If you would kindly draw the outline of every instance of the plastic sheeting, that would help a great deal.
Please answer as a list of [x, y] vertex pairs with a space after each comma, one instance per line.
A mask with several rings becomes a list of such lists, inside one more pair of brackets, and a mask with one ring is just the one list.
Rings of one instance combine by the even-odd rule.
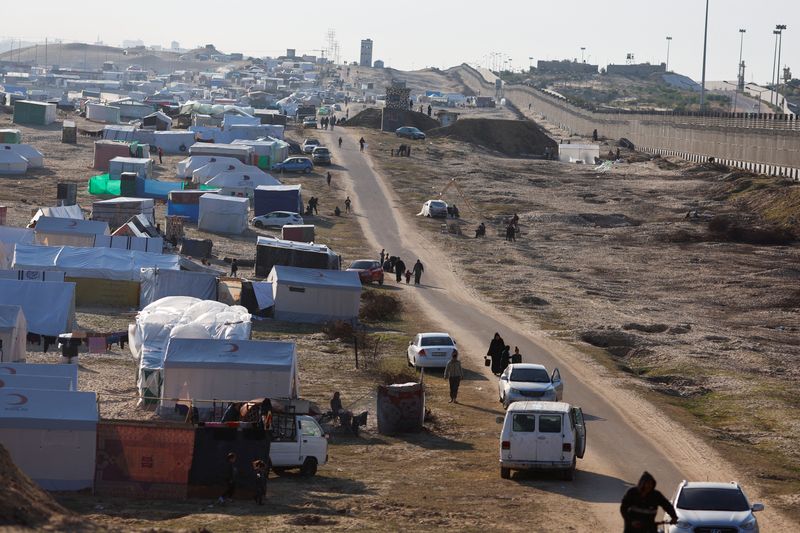
[[274, 317], [278, 320], [297, 322], [320, 323], [336, 320], [355, 322], [358, 318], [362, 286], [358, 274], [352, 271], [322, 270], [282, 266], [275, 266], [266, 280], [273, 283], [274, 307]]
[[210, 156], [202, 155], [200, 156], [191, 156], [180, 161], [177, 165], [177, 177], [187, 179], [193, 177], [193, 172], [203, 167], [212, 163], [217, 163], [227, 165], [232, 165], [236, 168], [241, 165], [245, 165], [239, 159], [221, 156]]
[[247, 229], [249, 208], [249, 202], [248, 198], [229, 197], [211, 193], [207, 193], [200, 198], [199, 207], [198, 229], [212, 232], [236, 234], [241, 234]]
[[187, 296], [194, 297], [204, 300], [217, 300], [217, 276], [211, 273], [165, 270], [150, 268], [141, 269], [140, 307], [142, 308], [162, 298], [170, 296]]
[[88, 248], [39, 246], [16, 244], [12, 265], [15, 269], [38, 270], [57, 270], [65, 272], [68, 277], [139, 281], [142, 268], [154, 267], [171, 270], [180, 270], [180, 257], [176, 255], [152, 253], [112, 248]]
[[0, 279], [0, 305], [16, 305], [22, 307], [27, 323], [28, 332], [42, 335], [55, 336], [67, 332], [71, 332], [74, 324], [75, 304], [75, 283], [63, 282], [50, 282], [7, 280]]
[[[0, 305], [0, 341], [2, 341], [0, 353], [0, 362], [25, 362], [26, 349], [27, 324], [22, 307], [18, 305]], [[3, 386], [14, 386], [14, 383], [3, 383]]]
[[35, 234], [32, 229], [11, 227], [7, 226], [0, 226], [0, 269], [6, 269], [10, 268], [13, 258], [14, 245], [17, 243], [26, 244], [33, 244], [35, 241]]
[[258, 186], [254, 192], [254, 216], [260, 216], [275, 211], [286, 211], [303, 213], [302, 185], [296, 185]]

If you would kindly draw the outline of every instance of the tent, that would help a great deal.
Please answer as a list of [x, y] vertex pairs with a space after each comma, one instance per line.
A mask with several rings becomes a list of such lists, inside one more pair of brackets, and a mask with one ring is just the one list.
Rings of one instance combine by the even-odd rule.
[[2, 363], [0, 366], [0, 379], [10, 375], [23, 375], [31, 377], [56, 377], [68, 380], [70, 386], [68, 390], [77, 390], [78, 386], [78, 365], [68, 364], [45, 364], [23, 363]]
[[83, 220], [84, 218], [81, 208], [77, 205], [72, 205], [68, 206], [43, 207], [39, 209], [31, 219], [30, 223], [33, 224], [41, 217], [66, 218], [78, 220]]
[[302, 187], [299, 183], [298, 185], [281, 185], [259, 186], [254, 192], [254, 212], [255, 216], [260, 216], [275, 211], [286, 211], [303, 213]]
[[121, 120], [120, 108], [96, 103], [86, 103], [85, 112], [86, 119], [90, 121], [114, 124], [118, 124]]
[[117, 228], [124, 224], [136, 215], [143, 215], [151, 225], [155, 222], [154, 207], [154, 199], [120, 197], [111, 199], [95, 201], [92, 205], [92, 219], [98, 221], [105, 221], [112, 227]]
[[110, 160], [108, 166], [108, 174], [111, 179], [120, 179], [121, 173], [135, 173], [138, 177], [147, 179], [153, 177], [153, 161], [148, 157], [138, 158], [117, 156]]
[[0, 362], [25, 362], [26, 352], [26, 347], [27, 325], [22, 307], [15, 305], [0, 305]]
[[72, 380], [66, 377], [48, 376], [17, 374], [8, 374], [0, 376], [0, 389], [10, 388], [25, 389], [34, 389], [51, 390], [70, 391], [74, 390]]
[[274, 177], [253, 166], [250, 170], [223, 171], [205, 183], [207, 187], [219, 188], [219, 194], [252, 198], [256, 187], [264, 185], [280, 185], [280, 182]]
[[113, 140], [99, 140], [94, 142], [94, 149], [93, 168], [106, 171], [109, 169], [109, 161], [116, 157], [131, 157], [144, 158], [149, 156], [149, 145], [138, 143], [121, 142]]
[[27, 160], [27, 168], [42, 168], [44, 165], [44, 157], [42, 153], [34, 147], [28, 144], [0, 144], [0, 151], [14, 153], [21, 156]]
[[202, 190], [184, 190], [180, 191], [173, 191], [169, 193], [169, 197], [167, 205], [167, 215], [172, 216], [182, 216], [187, 217], [188, 221], [196, 223], [199, 217], [199, 201], [202, 196], [209, 192]]
[[154, 268], [142, 268], [141, 275], [140, 308], [143, 308], [156, 301], [169, 296], [189, 296], [204, 300], [217, 300], [217, 277], [214, 273], [165, 270]]
[[185, 179], [191, 178], [194, 171], [202, 167], [211, 163], [224, 163], [234, 165], [245, 165], [239, 160], [231, 157], [217, 156], [190, 156], [180, 161], [177, 165], [177, 177]]
[[158, 131], [165, 131], [170, 129], [172, 124], [172, 118], [161, 111], [157, 111], [142, 118], [142, 127], [145, 128], [154, 129]]
[[0, 153], [0, 175], [15, 175], [26, 174], [28, 167], [28, 161], [21, 155], [9, 150], [2, 150]]
[[0, 396], [0, 440], [17, 466], [44, 489], [56, 491], [72, 491], [92, 488], [95, 473], [96, 433], [99, 417], [96, 394], [92, 392], [5, 388]]
[[195, 143], [195, 133], [188, 131], [157, 131], [152, 133], [152, 144], [157, 147], [161, 148], [165, 154], [182, 154], [187, 153], [189, 147]]
[[341, 265], [340, 257], [325, 245], [309, 243], [302, 243], [263, 236], [259, 236], [257, 240], [255, 267], [255, 276], [266, 277], [275, 265], [309, 268], [338, 270]]
[[211, 143], [195, 143], [189, 149], [189, 154], [193, 156], [198, 155], [216, 156], [231, 157], [239, 160], [244, 163], [249, 164], [252, 160], [253, 151], [252, 147], [244, 145], [219, 144]]
[[131, 250], [141, 252], [148, 252], [157, 254], [161, 254], [163, 250], [163, 237], [157, 237], [126, 235], [113, 235], [111, 236], [97, 236], [94, 246], [96, 248], [110, 248], [124, 250]]
[[211, 232], [237, 234], [243, 233], [247, 228], [248, 224], [249, 202], [248, 198], [222, 196], [218, 194], [207, 193], [200, 197], [199, 204], [198, 229]]
[[576, 143], [566, 144], [562, 143], [558, 145], [558, 153], [559, 161], [564, 162], [575, 162], [594, 165], [596, 160], [600, 154], [600, 146], [596, 144], [584, 144]]
[[12, 305], [21, 307], [26, 319], [28, 332], [43, 335], [53, 336], [72, 331], [74, 323], [75, 307], [75, 283], [65, 282], [49, 282], [0, 279], [0, 305]]
[[13, 259], [14, 245], [18, 243], [25, 244], [33, 244], [35, 241], [35, 234], [32, 229], [4, 226], [0, 225], [0, 269], [6, 269], [10, 268]]
[[58, 271], [26, 270], [12, 270], [0, 270], [0, 279], [22, 280], [35, 281], [50, 281], [65, 282], [65, 273]]
[[47, 125], [56, 121], [57, 112], [57, 108], [56, 104], [24, 100], [18, 100], [14, 103], [13, 122], [19, 124]]
[[123, 141], [130, 142], [134, 141], [134, 133], [136, 130], [136, 126], [124, 125], [108, 125], [103, 128], [102, 135], [104, 140], [108, 140]]
[[36, 221], [35, 232], [36, 243], [47, 246], [84, 246], [89, 247], [94, 246], [96, 235], [111, 235], [107, 222], [80, 220], [69, 218], [59, 218], [42, 216]]
[[258, 398], [297, 398], [299, 391], [296, 350], [293, 342], [270, 341], [216, 340], [172, 338], [168, 343], [163, 368], [162, 409], [171, 409], [175, 404], [175, 399], [193, 401], [193, 405], [200, 408], [212, 408], [212, 401], [246, 401]]
[[358, 274], [351, 271], [325, 270], [280, 266], [274, 266], [266, 281], [273, 282], [274, 316], [277, 320], [296, 322], [322, 323], [334, 320], [355, 322], [358, 317], [362, 286]]
[[246, 164], [231, 158], [218, 158], [226, 160], [211, 162], [198, 168], [191, 173], [191, 178], [193, 183], [204, 184], [221, 173], [225, 172], [240, 171], [244, 172], [258, 170], [255, 166]]
[[[22, 142], [22, 135], [20, 130], [16, 129], [4, 128], [0, 128], [0, 143], [18, 144]], [[2, 98], [0, 98], [0, 103], [2, 103]]]

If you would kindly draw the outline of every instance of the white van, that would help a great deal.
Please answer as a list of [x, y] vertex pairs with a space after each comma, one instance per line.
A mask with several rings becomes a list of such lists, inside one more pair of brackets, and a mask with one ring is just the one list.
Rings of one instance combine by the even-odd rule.
[[543, 402], [521, 401], [511, 403], [504, 417], [497, 417], [498, 423], [503, 423], [500, 441], [500, 472], [503, 479], [510, 478], [511, 470], [560, 470], [565, 480], [573, 480], [577, 458], [583, 458], [586, 445], [586, 430], [583, 414], [580, 408], [563, 402]]
[[310, 416], [304, 415], [289, 416], [285, 415], [275, 415], [273, 419], [273, 436], [269, 454], [272, 470], [278, 474], [292, 468], [299, 468], [302, 474], [309, 477], [315, 475], [318, 467], [325, 464], [328, 459], [328, 443], [327, 436], [315, 419]]

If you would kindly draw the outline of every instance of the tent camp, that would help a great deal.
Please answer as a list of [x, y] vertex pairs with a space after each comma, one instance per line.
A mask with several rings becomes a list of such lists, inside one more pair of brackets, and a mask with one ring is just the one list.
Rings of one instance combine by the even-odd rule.
[[147, 179], [153, 177], [153, 161], [149, 158], [145, 157], [141, 158], [127, 157], [122, 157], [118, 156], [111, 159], [108, 165], [108, 174], [111, 179], [120, 179], [122, 173], [135, 173], [138, 177]]
[[17, 305], [0, 305], [0, 362], [25, 362], [26, 352], [26, 347], [27, 325], [22, 307]]
[[0, 305], [7, 305], [20, 306], [25, 316], [28, 332], [41, 335], [56, 336], [62, 333], [71, 332], [74, 324], [75, 306], [75, 283], [65, 282], [48, 282], [21, 280], [12, 280], [0, 279]]
[[251, 167], [251, 170], [243, 170], [225, 171], [218, 174], [205, 183], [206, 187], [212, 187], [220, 189], [218, 194], [252, 198], [256, 187], [264, 185], [280, 185], [280, 182], [274, 177], [255, 167]]
[[255, 269], [256, 276], [267, 277], [275, 265], [309, 268], [338, 270], [341, 265], [340, 257], [325, 245], [321, 245], [309, 243], [302, 243], [262, 236], [257, 238]]
[[44, 165], [44, 157], [42, 153], [34, 147], [28, 144], [0, 144], [0, 152], [8, 152], [15, 153], [23, 157], [27, 160], [27, 168], [42, 168]]
[[56, 377], [68, 380], [70, 386], [68, 390], [77, 390], [78, 386], [78, 365], [68, 364], [45, 364], [23, 363], [4, 363], [0, 365], [0, 379], [10, 375], [40, 376], [43, 377]]
[[0, 396], [0, 440], [18, 467], [44, 489], [56, 491], [73, 491], [93, 488], [95, 470], [96, 436], [99, 417], [96, 394], [92, 392], [5, 388]]
[[254, 193], [254, 216], [260, 216], [275, 211], [286, 211], [303, 213], [302, 187], [299, 183], [298, 185], [277, 185], [261, 186], [257, 187]]
[[148, 220], [150, 224], [155, 224], [155, 219], [154, 200], [143, 198], [118, 197], [110, 199], [95, 201], [92, 205], [92, 219], [96, 221], [106, 221], [111, 227], [116, 228], [124, 224], [133, 217], [137, 215], [142, 215]]
[[246, 401], [258, 398], [297, 398], [299, 391], [296, 350], [294, 342], [227, 340], [213, 340], [172, 338], [168, 343], [163, 370], [163, 394], [162, 409], [171, 409], [175, 404], [174, 399], [189, 400], [198, 408], [212, 408], [211, 400]]
[[26, 174], [28, 167], [28, 161], [22, 156], [10, 150], [2, 150], [0, 153], [0, 175], [17, 175]]
[[274, 306], [274, 317], [278, 320], [297, 322], [322, 323], [334, 320], [355, 322], [358, 317], [362, 286], [358, 274], [351, 271], [325, 270], [280, 266], [275, 266], [266, 280], [273, 283]]
[[184, 154], [188, 152], [189, 147], [195, 143], [195, 136], [193, 132], [183, 131], [157, 131], [152, 133], [152, 145], [162, 149], [165, 154]]
[[248, 198], [223, 196], [218, 194], [208, 193], [200, 197], [199, 204], [198, 229], [219, 233], [242, 234], [247, 228], [248, 224], [249, 202]]
[[37, 243], [46, 246], [70, 246], [89, 247], [94, 246], [96, 235], [110, 235], [108, 223], [99, 221], [91, 221], [66, 218], [47, 217], [43, 216], [36, 221], [35, 232]]
[[239, 160], [244, 163], [249, 164], [252, 160], [253, 151], [252, 147], [244, 145], [219, 144], [211, 143], [195, 143], [190, 147], [189, 152], [191, 156], [202, 155], [224, 157], [231, 157]]
[[202, 167], [211, 163], [216, 163], [234, 165], [236, 169], [240, 165], [246, 164], [237, 159], [230, 157], [207, 155], [202, 156], [194, 156], [188, 157], [180, 161], [177, 165], [177, 177], [185, 179], [191, 178], [194, 171]]
[[32, 229], [4, 226], [0, 225], [0, 269], [9, 269], [12, 263], [15, 244], [33, 244], [35, 241], [35, 234]]
[[217, 275], [211, 273], [168, 270], [153, 268], [143, 268], [141, 274], [140, 309], [156, 301], [169, 296], [189, 296], [204, 300], [217, 300]]

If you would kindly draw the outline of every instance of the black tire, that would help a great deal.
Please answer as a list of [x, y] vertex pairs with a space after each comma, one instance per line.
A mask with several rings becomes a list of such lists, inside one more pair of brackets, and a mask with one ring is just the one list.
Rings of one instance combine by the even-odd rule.
[[318, 466], [317, 458], [312, 457], [307, 457], [300, 469], [300, 473], [305, 477], [312, 477], [316, 474]]
[[263, 223], [260, 221], [258, 220], [254, 222], [254, 226], [257, 228], [263, 228]]
[[381, 287], [383, 285], [384, 281], [382, 278], [379, 281], [378, 279], [378, 283]]
[[307, 168], [303, 170], [303, 173], [305, 174], [309, 174], [313, 171], [312, 170], [311, 168]]
[[511, 475], [511, 469], [502, 467], [500, 469], [500, 477], [503, 479], [510, 479]]
[[575, 476], [576, 465], [576, 461], [574, 458], [571, 467], [567, 469], [562, 472], [562, 479], [566, 481], [573, 481]]

